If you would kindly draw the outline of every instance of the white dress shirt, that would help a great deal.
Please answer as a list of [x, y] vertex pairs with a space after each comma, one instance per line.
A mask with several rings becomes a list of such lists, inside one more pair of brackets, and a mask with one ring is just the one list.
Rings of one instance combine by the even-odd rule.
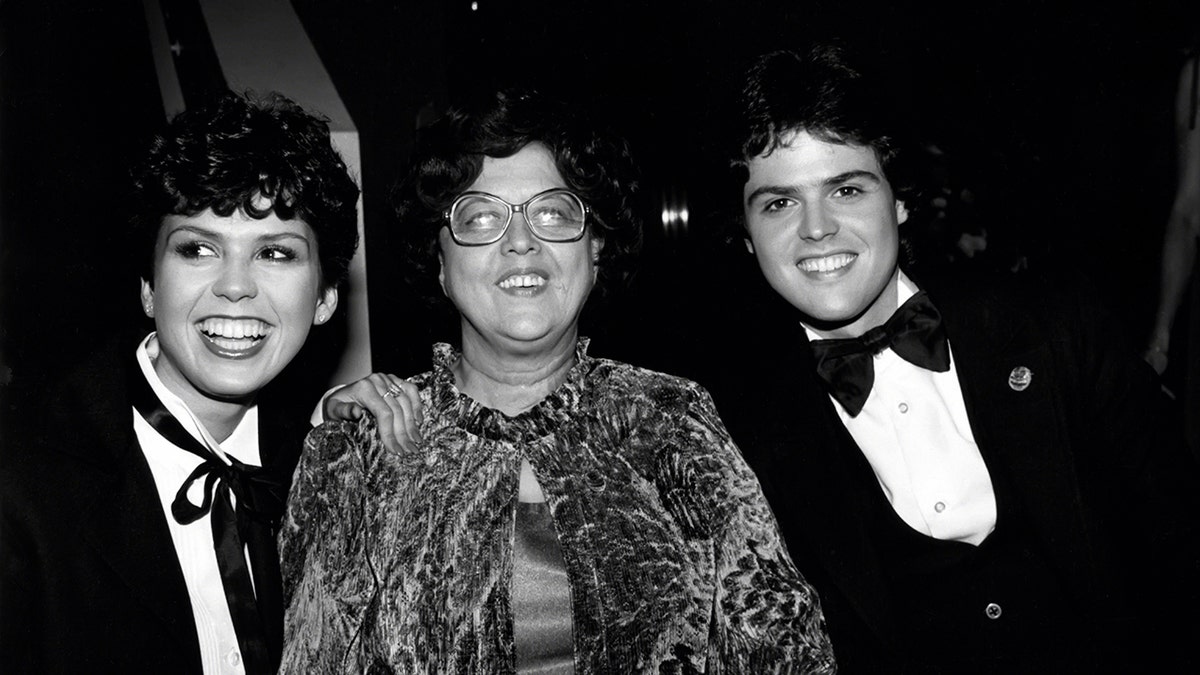
[[[204, 672], [208, 674], [242, 675], [245, 670], [216, 559], [210, 513], [185, 526], [177, 522], [171, 512], [171, 505], [179, 488], [193, 470], [203, 462], [201, 458], [166, 441], [134, 408], [133, 419], [135, 433], [152, 473], [188, 591], [199, 642]], [[137, 361], [146, 380], [167, 409], [187, 431], [227, 464], [229, 455], [246, 464], [261, 465], [258, 443], [258, 407], [251, 407], [230, 436], [222, 443], [218, 444], [182, 401], [165, 387], [154, 370], [153, 363], [159, 352], [156, 334], [152, 332], [137, 349]], [[193, 483], [188, 493], [189, 499], [198, 506], [203, 500], [203, 479]]]
[[[935, 538], [979, 545], [996, 527], [996, 503], [992, 482], [971, 430], [951, 348], [950, 370], [942, 373], [930, 371], [903, 360], [890, 347], [874, 357], [875, 382], [859, 416], [853, 417], [831, 396], [838, 415], [868, 461], [888, 501], [902, 520], [915, 530]], [[918, 291], [903, 272], [899, 272], [897, 308]], [[821, 339], [808, 326], [804, 326], [810, 340]]]

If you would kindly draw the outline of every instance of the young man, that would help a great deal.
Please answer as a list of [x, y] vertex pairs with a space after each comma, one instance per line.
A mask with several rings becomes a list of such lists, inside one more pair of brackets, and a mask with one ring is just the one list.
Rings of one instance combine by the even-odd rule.
[[796, 562], [820, 594], [842, 672], [1044, 672], [1175, 669], [1192, 659], [1188, 645], [1197, 635], [1197, 475], [1165, 414], [1154, 374], [1117, 340], [1112, 322], [1095, 304], [1054, 284], [1024, 290], [911, 278], [899, 268], [900, 227], [908, 218], [904, 157], [889, 120], [890, 104], [836, 49], [818, 48], [808, 53], [782, 52], [761, 57], [747, 73], [734, 164], [740, 173], [745, 234], [776, 303], [760, 325], [746, 324], [746, 343], [714, 360], [730, 365], [724, 375], [702, 380], [712, 391], [730, 431], [760, 476]]

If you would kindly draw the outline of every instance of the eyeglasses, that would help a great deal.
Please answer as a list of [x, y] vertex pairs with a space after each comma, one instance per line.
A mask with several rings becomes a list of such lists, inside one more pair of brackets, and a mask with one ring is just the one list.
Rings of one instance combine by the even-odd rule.
[[555, 188], [540, 193], [521, 204], [511, 204], [493, 195], [482, 192], [467, 192], [460, 195], [443, 215], [447, 219], [451, 234], [456, 243], [465, 246], [481, 246], [499, 241], [505, 234], [515, 213], [522, 213], [534, 237], [547, 242], [572, 242], [582, 238], [586, 225], [586, 216], [591, 210], [577, 195], [567, 189]]

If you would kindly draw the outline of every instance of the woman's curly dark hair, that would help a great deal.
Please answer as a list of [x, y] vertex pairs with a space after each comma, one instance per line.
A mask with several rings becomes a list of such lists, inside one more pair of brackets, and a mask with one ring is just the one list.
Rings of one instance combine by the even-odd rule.
[[236, 210], [259, 220], [273, 213], [282, 220], [297, 218], [308, 224], [316, 234], [323, 285], [332, 288], [344, 280], [358, 242], [357, 211], [358, 187], [348, 173], [345, 163], [333, 148], [327, 122], [311, 114], [280, 94], [270, 94], [262, 99], [227, 93], [176, 115], [161, 134], [154, 137], [147, 152], [132, 170], [131, 233], [142, 277], [153, 284], [154, 249], [161, 223], [167, 215], [195, 215], [208, 209], [225, 218]]
[[445, 301], [438, 282], [439, 231], [445, 225], [444, 212], [481, 174], [484, 157], [502, 158], [512, 156], [530, 143], [539, 142], [551, 152], [562, 178], [591, 208], [589, 223], [593, 235], [605, 241], [599, 259], [598, 279], [593, 294], [603, 295], [627, 281], [642, 240], [641, 224], [634, 210], [634, 197], [637, 187], [634, 164], [626, 141], [596, 127], [581, 110], [531, 90], [508, 89], [452, 110], [419, 133], [410, 170], [393, 195], [409, 286], [434, 305]]

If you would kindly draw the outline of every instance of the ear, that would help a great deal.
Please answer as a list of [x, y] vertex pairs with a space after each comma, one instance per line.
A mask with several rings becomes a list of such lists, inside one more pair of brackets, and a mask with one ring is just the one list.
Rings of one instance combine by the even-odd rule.
[[909, 216], [907, 208], [902, 200], [895, 200], [895, 206], [898, 225], [906, 222]]
[[445, 268], [444, 255], [439, 248], [438, 254], [439, 268], [438, 278], [439, 284], [443, 292], [443, 294], [449, 297], [446, 289], [445, 274]]
[[744, 243], [747, 250], [751, 255], [755, 254], [754, 246], [751, 239], [747, 237], [744, 239]]
[[593, 282], [595, 281], [598, 275], [599, 267], [599, 256], [604, 247], [605, 242], [603, 238], [595, 237], [591, 237], [589, 241], [589, 245], [593, 266]]
[[316, 303], [316, 310], [314, 315], [313, 324], [318, 325], [326, 323], [332, 316], [338, 304], [339, 296], [338, 291], [336, 287], [329, 287], [321, 291]]
[[143, 310], [147, 317], [154, 318], [154, 292], [150, 283], [144, 279], [140, 279], [140, 298]]

